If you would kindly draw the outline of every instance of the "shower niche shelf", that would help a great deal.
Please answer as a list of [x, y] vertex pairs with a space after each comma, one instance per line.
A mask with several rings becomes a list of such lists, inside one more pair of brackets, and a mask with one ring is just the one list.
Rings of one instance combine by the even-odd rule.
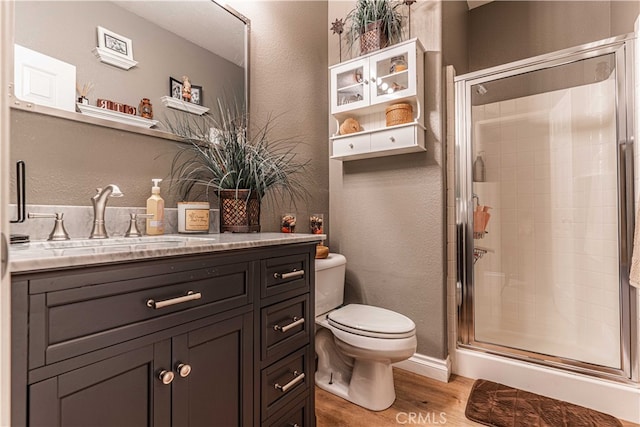
[[[331, 113], [335, 119], [337, 132], [329, 138], [332, 148], [332, 159], [351, 160], [426, 151], [424, 118], [422, 111], [424, 100], [424, 48], [418, 39], [413, 39], [330, 67]], [[390, 126], [386, 126], [385, 108], [398, 103], [411, 104], [413, 114], [407, 122]], [[348, 119], [356, 119], [360, 126], [360, 131], [340, 135], [340, 125]]]

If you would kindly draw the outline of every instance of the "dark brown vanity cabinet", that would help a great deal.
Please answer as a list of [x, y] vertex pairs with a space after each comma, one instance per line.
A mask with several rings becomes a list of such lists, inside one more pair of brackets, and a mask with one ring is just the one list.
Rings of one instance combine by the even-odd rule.
[[[14, 426], [227, 426], [284, 425], [313, 426], [313, 346], [309, 336], [313, 326], [311, 304], [312, 275], [314, 244], [303, 244], [278, 247], [143, 261], [106, 266], [75, 268], [62, 271], [18, 274], [12, 277], [13, 347], [12, 376], [12, 418]], [[305, 274], [292, 281], [298, 282], [293, 291], [286, 290], [270, 297], [262, 297], [263, 267], [271, 258], [296, 257], [304, 264]], [[276, 335], [266, 334], [268, 322]], [[294, 269], [286, 267], [277, 273], [287, 273]], [[284, 332], [272, 328], [278, 323]]]

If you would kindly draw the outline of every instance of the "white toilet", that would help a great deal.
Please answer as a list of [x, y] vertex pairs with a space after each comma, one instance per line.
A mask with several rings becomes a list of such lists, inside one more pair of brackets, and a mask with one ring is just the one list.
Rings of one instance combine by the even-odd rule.
[[385, 409], [392, 405], [395, 399], [395, 391], [391, 364], [408, 359], [416, 352], [415, 324], [412, 320], [401, 314], [385, 309], [366, 305], [352, 304], [341, 307], [344, 295], [344, 282], [346, 266], [346, 258], [339, 254], [330, 254], [328, 258], [315, 260], [315, 286], [316, 330], [315, 341], [318, 358], [318, 368], [315, 376], [316, 386], [368, 409], [377, 411]]

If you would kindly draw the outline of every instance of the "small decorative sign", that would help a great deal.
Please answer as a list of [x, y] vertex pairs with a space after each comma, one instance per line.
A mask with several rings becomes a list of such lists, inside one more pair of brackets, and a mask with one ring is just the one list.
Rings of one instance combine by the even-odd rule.
[[98, 48], [107, 49], [113, 54], [121, 56], [133, 61], [132, 41], [127, 38], [98, 25], [97, 29], [98, 33]]
[[206, 233], [209, 231], [210, 221], [210, 204], [207, 202], [178, 202], [178, 233]]
[[93, 51], [98, 58], [103, 62], [123, 69], [128, 70], [138, 64], [133, 58], [132, 42], [130, 39], [106, 29], [98, 25], [97, 29], [98, 37], [98, 45]]
[[97, 107], [119, 112], [127, 114], [136, 115], [136, 108], [128, 105], [108, 100], [102, 99], [97, 99]]

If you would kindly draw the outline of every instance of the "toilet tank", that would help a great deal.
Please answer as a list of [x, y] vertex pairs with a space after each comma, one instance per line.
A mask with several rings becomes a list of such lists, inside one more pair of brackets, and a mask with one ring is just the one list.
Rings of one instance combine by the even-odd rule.
[[343, 303], [344, 293], [344, 285], [346, 266], [346, 258], [340, 254], [330, 253], [326, 259], [315, 259], [315, 302], [316, 316], [324, 314], [339, 306]]

